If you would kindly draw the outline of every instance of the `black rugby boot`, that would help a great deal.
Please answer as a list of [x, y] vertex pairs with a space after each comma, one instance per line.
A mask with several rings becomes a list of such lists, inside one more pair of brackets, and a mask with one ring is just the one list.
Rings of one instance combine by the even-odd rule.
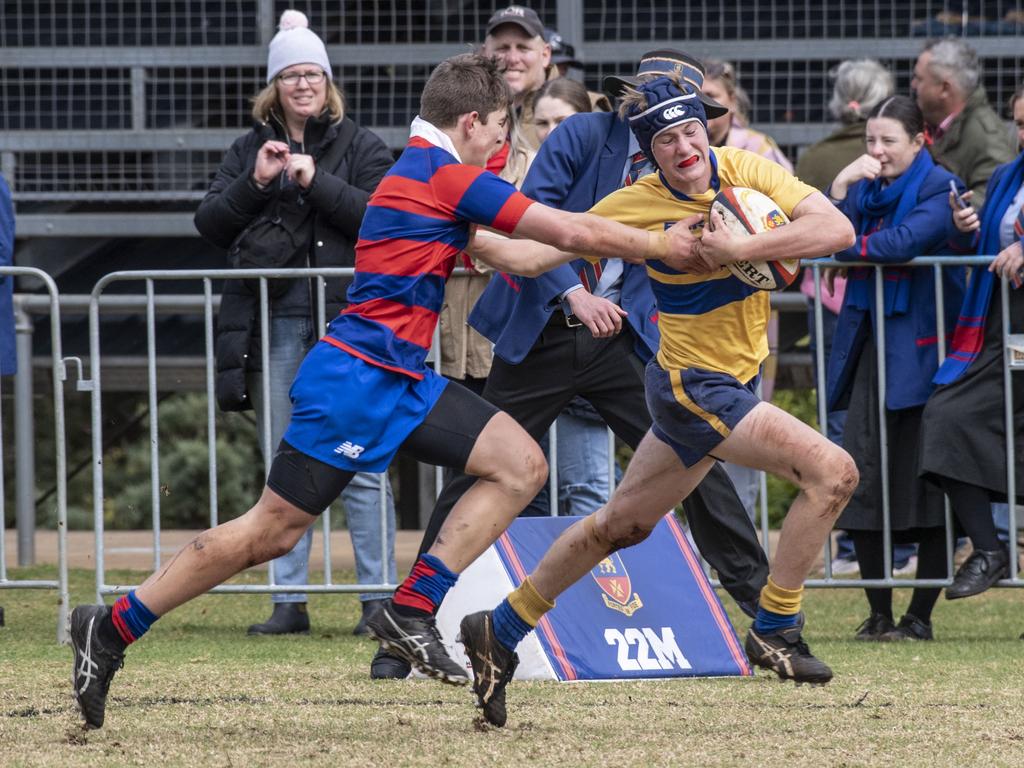
[[464, 617], [460, 625], [460, 639], [470, 660], [474, 675], [473, 688], [486, 721], [501, 728], [506, 722], [505, 689], [519, 663], [518, 655], [501, 644], [493, 630], [492, 611], [482, 611]]
[[774, 671], [783, 681], [789, 679], [798, 683], [825, 684], [831, 680], [833, 675], [832, 670], [810, 652], [809, 648], [802, 638], [802, 625], [798, 624], [769, 634], [762, 635], [751, 628], [746, 636], [745, 649], [751, 664]]
[[379, 641], [384, 650], [407, 661], [424, 674], [452, 685], [465, 685], [470, 681], [466, 671], [450, 658], [443, 644], [433, 616], [409, 616], [397, 613], [391, 600], [385, 600], [380, 609], [367, 618], [366, 624], [370, 635]]
[[74, 698], [87, 728], [97, 729], [103, 726], [106, 701], [110, 682], [115, 672], [123, 666], [124, 656], [124, 647], [108, 637], [104, 638], [100, 630], [101, 624], [109, 619], [111, 609], [104, 605], [84, 605], [73, 608], [69, 619], [70, 629], [69, 633], [74, 656], [72, 678]]

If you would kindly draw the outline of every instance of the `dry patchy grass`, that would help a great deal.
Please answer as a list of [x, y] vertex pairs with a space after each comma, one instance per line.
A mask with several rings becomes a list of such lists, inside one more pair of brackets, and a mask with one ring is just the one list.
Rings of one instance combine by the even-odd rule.
[[[935, 615], [937, 642], [880, 646], [853, 642], [852, 635], [867, 608], [860, 590], [812, 591], [806, 600], [812, 648], [835, 667], [836, 680], [825, 688], [793, 687], [762, 673], [753, 679], [713, 679], [591, 684], [514, 683], [509, 690], [510, 716], [508, 727], [494, 730], [478, 722], [469, 692], [429, 681], [371, 682], [366, 671], [374, 646], [349, 634], [359, 611], [352, 597], [321, 596], [311, 599], [314, 632], [310, 638], [246, 638], [244, 628], [268, 612], [266, 596], [208, 596], [159, 621], [151, 636], [130, 650], [125, 668], [114, 679], [104, 730], [83, 732], [69, 694], [70, 651], [53, 643], [55, 605], [50, 593], [22, 591], [0, 592], [9, 625], [0, 631], [0, 766], [169, 765], [437, 766], [514, 765], [871, 766], [1024, 765], [1024, 687], [1020, 680], [1024, 619], [1019, 592], [1004, 590], [956, 603], [940, 603]], [[88, 573], [74, 574], [75, 597], [88, 600]]]

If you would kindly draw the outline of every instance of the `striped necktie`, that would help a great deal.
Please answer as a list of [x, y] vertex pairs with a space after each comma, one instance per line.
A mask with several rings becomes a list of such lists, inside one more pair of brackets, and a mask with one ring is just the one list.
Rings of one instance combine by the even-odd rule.
[[640, 178], [650, 173], [654, 170], [652, 165], [643, 152], [636, 152], [631, 159], [631, 164], [623, 183], [623, 186], [629, 186], [633, 184]]
[[[596, 289], [608, 259], [603, 259], [593, 264], [587, 262], [579, 271], [580, 284], [589, 292], [593, 293]], [[647, 174], [653, 172], [653, 167], [643, 152], [637, 152], [631, 158], [631, 164], [623, 182], [623, 186], [629, 186]]]
[[1014, 234], [1018, 239], [1024, 236], [1024, 207], [1023, 205], [1020, 211], [1019, 209], [1014, 225]]

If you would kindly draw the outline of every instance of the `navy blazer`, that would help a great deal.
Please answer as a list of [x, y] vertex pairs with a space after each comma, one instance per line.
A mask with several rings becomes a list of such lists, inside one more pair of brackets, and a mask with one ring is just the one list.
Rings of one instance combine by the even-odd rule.
[[[540, 203], [566, 211], [583, 212], [620, 187], [628, 153], [630, 135], [628, 125], [613, 113], [597, 112], [571, 116], [552, 132], [541, 147], [523, 184], [522, 192]], [[495, 344], [495, 354], [510, 364], [520, 363], [536, 342], [553, 311], [561, 311], [559, 299], [565, 290], [579, 283], [578, 271], [583, 261], [577, 260], [560, 266], [536, 278], [526, 278], [503, 274], [494, 277], [470, 314], [469, 324]], [[620, 304], [628, 313], [627, 321], [636, 339], [636, 353], [645, 363], [658, 347], [657, 310], [644, 265], [625, 263]]]
[[[931, 381], [938, 367], [936, 309], [933, 268], [912, 267], [908, 312], [885, 317], [886, 408], [894, 410], [923, 405], [934, 388]], [[884, 220], [879, 230], [864, 237], [858, 236], [853, 246], [834, 255], [837, 260], [860, 263], [896, 263], [908, 261], [917, 256], [949, 253], [948, 243], [955, 232], [948, 200], [950, 179], [955, 180], [959, 189], [965, 189], [961, 180], [937, 164], [925, 178], [919, 190], [918, 203], [897, 227]], [[849, 305], [849, 288], [837, 322], [828, 368], [828, 408], [833, 411], [846, 402], [864, 343], [877, 325], [877, 310], [874, 291], [874, 270], [869, 270], [865, 277], [851, 273], [851, 279], [871, 280], [870, 305], [868, 310], [857, 309]], [[947, 344], [952, 335], [964, 294], [966, 273], [964, 267], [943, 268], [944, 319]], [[856, 231], [861, 232], [862, 216], [853, 203], [866, 180], [850, 186], [840, 209], [852, 222]]]

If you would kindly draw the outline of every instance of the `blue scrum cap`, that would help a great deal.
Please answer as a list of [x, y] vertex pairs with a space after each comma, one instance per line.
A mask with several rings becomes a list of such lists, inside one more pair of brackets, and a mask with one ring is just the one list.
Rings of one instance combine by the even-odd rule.
[[699, 93], [687, 84], [681, 88], [668, 77], [663, 76], [638, 85], [634, 88], [645, 97], [645, 106], [638, 105], [630, 109], [627, 117], [629, 125], [637, 139], [641, 149], [650, 161], [657, 167], [652, 150], [653, 141], [662, 131], [690, 122], [699, 122], [707, 133], [707, 115]]
[[606, 93], [615, 98], [620, 96], [625, 86], [636, 87], [653, 76], [676, 74], [685, 83], [689, 85], [697, 92], [709, 119], [719, 117], [728, 113], [728, 108], [702, 93], [705, 76], [705, 68], [699, 60], [680, 52], [668, 48], [644, 53], [639, 63], [636, 76], [609, 76], [604, 79], [603, 86]]

